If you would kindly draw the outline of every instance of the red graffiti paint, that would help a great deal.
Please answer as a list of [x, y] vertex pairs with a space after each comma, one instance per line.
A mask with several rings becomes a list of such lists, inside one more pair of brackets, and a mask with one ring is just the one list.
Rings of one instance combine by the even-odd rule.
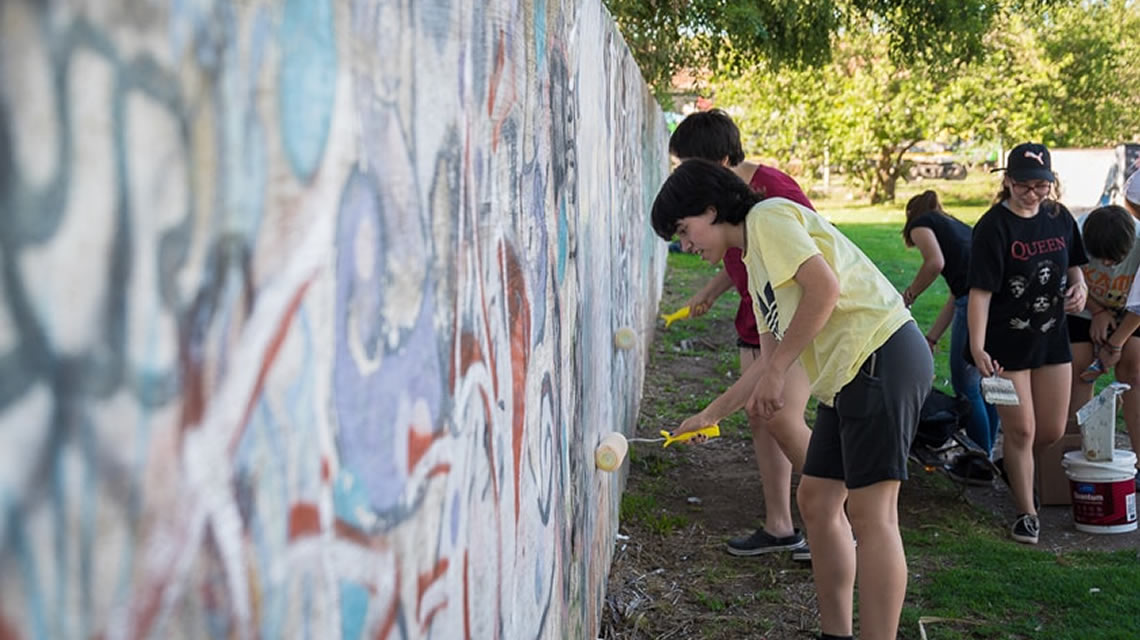
[[386, 640], [390, 635], [395, 626], [397, 619], [399, 600], [398, 594], [400, 593], [399, 586], [401, 582], [401, 576], [399, 567], [397, 565], [396, 572], [395, 583], [392, 592], [392, 597], [382, 620], [378, 628], [377, 634], [374, 636], [376, 640]]
[[470, 596], [469, 573], [469, 550], [465, 549], [463, 559], [463, 572], [462, 576], [463, 592], [463, 613], [464, 635], [464, 640], [471, 640], [470, 619]]
[[[498, 379], [498, 372], [495, 351], [493, 348], [488, 350], [489, 370], [491, 374], [493, 393], [496, 398], [500, 398], [499, 384]], [[486, 301], [485, 292], [481, 289], [480, 294], [483, 316], [483, 318], [491, 318], [488, 310]], [[491, 345], [493, 342], [490, 330], [490, 325], [487, 321], [483, 323], [486, 344]]]
[[419, 575], [417, 581], [417, 594], [416, 617], [422, 619], [421, 612], [423, 601], [423, 597], [429, 587], [445, 575], [449, 565], [448, 559], [444, 558], [439, 560], [431, 570]]
[[243, 418], [232, 435], [228, 450], [231, 455], [234, 453], [249, 421], [250, 416], [260, 396], [270, 369], [278, 354], [306, 291], [314, 279], [310, 276], [298, 288], [280, 320], [277, 328], [264, 354], [257, 380], [251, 392]]
[[499, 246], [500, 266], [504, 273], [505, 291], [509, 320], [512, 373], [512, 444], [514, 483], [514, 504], [515, 526], [517, 531], [520, 509], [521, 461], [521, 450], [524, 437], [526, 409], [526, 387], [530, 342], [530, 319], [531, 311], [526, 291], [526, 280], [514, 251], [508, 244], [501, 242]]
[[494, 451], [494, 441], [491, 433], [492, 425], [492, 418], [491, 414], [490, 401], [484, 389], [480, 389], [480, 394], [484, 404], [484, 441], [490, 478], [492, 482], [493, 496], [497, 503], [499, 496], [498, 475], [496, 471]]
[[[460, 374], [465, 375], [472, 364], [484, 361], [481, 347], [472, 333], [464, 331], [460, 338]], [[452, 384], [454, 389], [454, 380]]]
[[498, 87], [500, 82], [505, 64], [504, 38], [502, 29], [500, 29], [496, 44], [494, 66], [489, 84], [487, 108], [488, 116], [493, 117]]
[[310, 503], [297, 503], [291, 507], [288, 520], [288, 540], [293, 541], [299, 538], [318, 535], [320, 531], [320, 519], [317, 505]]
[[0, 615], [0, 640], [19, 640], [21, 637], [9, 621], [2, 615]]

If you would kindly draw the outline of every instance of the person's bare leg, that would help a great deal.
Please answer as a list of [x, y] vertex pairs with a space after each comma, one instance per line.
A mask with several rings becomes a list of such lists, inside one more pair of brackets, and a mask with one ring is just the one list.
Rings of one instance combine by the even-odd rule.
[[812, 476], [802, 476], [797, 493], [797, 502], [807, 530], [809, 544], [812, 550], [812, 573], [816, 588], [820, 615], [820, 628], [823, 633], [841, 636], [852, 635], [853, 597], [856, 567], [855, 547], [851, 526], [844, 511], [844, 504], [848, 494], [843, 481]]
[[1032, 454], [1035, 430], [1033, 403], [1034, 397], [1030, 386], [1030, 370], [1005, 371], [1002, 376], [1012, 380], [1021, 404], [1015, 406], [1001, 405], [997, 407], [1003, 429], [1003, 450], [1004, 466], [1018, 513], [1037, 514], [1032, 501], [1033, 481], [1033, 461]]
[[1071, 387], [1072, 368], [1070, 363], [1043, 366], [1030, 371], [1031, 384], [1033, 391], [1034, 433], [1033, 450], [1038, 452], [1058, 442], [1064, 433], [1065, 423], [1065, 411], [1069, 407], [1070, 399], [1068, 393]]
[[[748, 415], [748, 423], [752, 433], [752, 448], [756, 453], [756, 462], [763, 485], [765, 510], [764, 531], [776, 537], [792, 536], [796, 529], [791, 520], [791, 463], [769, 430], [769, 425], [790, 435], [794, 444], [797, 432], [803, 432], [805, 452], [807, 448], [807, 438], [812, 436], [803, 419], [811, 389], [807, 384], [806, 374], [800, 380], [803, 370], [796, 366], [797, 373], [789, 375], [788, 386], [784, 388], [784, 408], [767, 422], [758, 415]], [[755, 358], [755, 350], [745, 348], [740, 350], [740, 370], [745, 371]]]
[[847, 509], [855, 537], [859, 542], [856, 551], [860, 638], [864, 640], [895, 640], [907, 585], [907, 572], [906, 559], [898, 523], [897, 502], [900, 484], [896, 479], [876, 483], [870, 486], [850, 490]]
[[[757, 414], [748, 413], [750, 425], [763, 425], [766, 429], [767, 433], [777, 444], [796, 472], [802, 470], [811, 433], [804, 419], [804, 415], [810, 396], [810, 380], [798, 361], [790, 367], [785, 375], [784, 400], [784, 407], [768, 420]], [[753, 427], [754, 439], [757, 428]]]
[[[791, 536], [794, 532], [791, 510], [791, 483], [792, 465], [768, 430], [766, 422], [758, 416], [749, 415], [749, 422], [758, 469], [760, 474], [765, 505], [765, 531], [775, 537]], [[740, 351], [741, 370], [745, 371], [754, 359], [754, 350], [743, 347]], [[795, 409], [796, 402], [790, 401], [781, 414], [791, 414]], [[799, 407], [799, 421], [803, 422], [803, 407]]]
[[1125, 344], [1121, 359], [1114, 371], [1117, 380], [1128, 384], [1132, 387], [1122, 394], [1123, 404], [1123, 416], [1129, 435], [1133, 451], [1140, 451], [1140, 338], [1131, 337]]
[[1071, 343], [1072, 358], [1071, 385], [1068, 419], [1071, 424], [1076, 424], [1075, 413], [1092, 398], [1094, 390], [1094, 384], [1085, 382], [1080, 379], [1080, 374], [1094, 361], [1092, 343]]

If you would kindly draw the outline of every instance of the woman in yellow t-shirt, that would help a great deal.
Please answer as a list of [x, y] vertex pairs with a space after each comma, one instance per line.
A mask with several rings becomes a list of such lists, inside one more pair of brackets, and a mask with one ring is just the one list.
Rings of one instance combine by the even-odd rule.
[[730, 170], [704, 160], [687, 160], [664, 183], [653, 205], [652, 220], [656, 234], [669, 241], [675, 234], [685, 248], [715, 265], [732, 246], [742, 249], [761, 340], [761, 355], [732, 387], [676, 430], [682, 433], [712, 424], [742, 407], [765, 418], [782, 408], [786, 371], [798, 359], [811, 380], [812, 392], [820, 402], [807, 452], [786, 452], [790, 459], [805, 459], [797, 499], [811, 546], [823, 638], [848, 638], [852, 634], [853, 588], [858, 578], [861, 638], [895, 638], [906, 587], [906, 561], [898, 528], [897, 501], [900, 482], [907, 478], [907, 457], [923, 401], [929, 392], [934, 370], [930, 350], [897, 291], [859, 248], [816, 212], [784, 198], [761, 199]]

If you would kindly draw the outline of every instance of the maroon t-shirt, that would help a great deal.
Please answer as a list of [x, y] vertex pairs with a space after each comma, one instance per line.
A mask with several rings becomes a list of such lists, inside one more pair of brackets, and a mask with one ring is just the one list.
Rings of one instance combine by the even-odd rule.
[[[735, 248], [731, 248], [724, 254], [723, 265], [741, 297], [741, 301], [735, 319], [735, 325], [740, 341], [752, 345], [759, 345], [759, 335], [748, 288], [748, 277], [746, 268], [742, 260], [742, 250]], [[774, 168], [759, 164], [749, 183], [754, 190], [765, 193], [763, 197], [782, 197], [814, 210], [813, 205], [792, 177]]]

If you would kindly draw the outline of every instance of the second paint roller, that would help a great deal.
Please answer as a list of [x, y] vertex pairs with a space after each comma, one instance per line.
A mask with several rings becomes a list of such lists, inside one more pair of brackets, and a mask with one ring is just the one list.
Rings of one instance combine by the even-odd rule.
[[599, 470], [612, 471], [620, 467], [628, 450], [628, 442], [654, 443], [663, 442], [663, 448], [677, 442], [684, 442], [700, 436], [712, 439], [720, 435], [719, 425], [715, 424], [698, 430], [674, 436], [667, 430], [660, 430], [661, 438], [632, 438], [627, 440], [623, 434], [615, 432], [604, 437], [595, 450], [595, 460], [596, 466]]

